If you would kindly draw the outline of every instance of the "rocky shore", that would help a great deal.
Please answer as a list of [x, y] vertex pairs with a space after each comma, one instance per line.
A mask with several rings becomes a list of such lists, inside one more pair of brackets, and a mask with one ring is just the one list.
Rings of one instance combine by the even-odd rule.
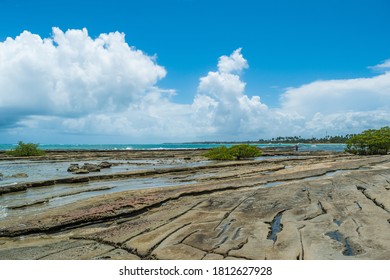
[[[363, 157], [340, 153], [305, 153], [282, 150], [266, 150], [262, 158], [249, 161], [217, 162], [206, 161], [201, 150], [154, 151], [51, 151], [46, 156], [28, 160], [39, 165], [43, 163], [63, 164], [65, 173], [70, 166], [85, 170], [79, 173], [69, 171], [64, 177], [35, 180], [0, 186], [0, 202], [5, 214], [0, 219], [0, 259], [390, 259], [390, 156], [367, 156]], [[0, 153], [0, 161], [16, 163], [23, 159], [14, 159]], [[85, 164], [92, 161], [100, 170], [88, 171], [94, 166]]]

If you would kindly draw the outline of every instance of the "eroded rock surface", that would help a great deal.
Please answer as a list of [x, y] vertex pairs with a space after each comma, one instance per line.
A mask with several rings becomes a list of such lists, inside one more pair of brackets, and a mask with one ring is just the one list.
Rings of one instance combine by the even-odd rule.
[[390, 259], [390, 156], [362, 157], [343, 155], [309, 156], [304, 157], [270, 160], [261, 162], [213, 163], [200, 167], [163, 170], [147, 173], [140, 172], [131, 176], [147, 178], [163, 177], [176, 182], [183, 182], [181, 186], [126, 191], [101, 195], [32, 215], [27, 213], [18, 217], [10, 217], [0, 220], [0, 259]]

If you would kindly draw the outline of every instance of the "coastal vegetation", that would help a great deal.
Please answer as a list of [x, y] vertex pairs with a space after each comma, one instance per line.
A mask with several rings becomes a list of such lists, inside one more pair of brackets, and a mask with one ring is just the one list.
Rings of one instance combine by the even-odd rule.
[[292, 144], [296, 143], [321, 144], [319, 143], [340, 144], [345, 143], [356, 134], [349, 134], [342, 136], [343, 135], [337, 136], [332, 136], [326, 135], [328, 136], [318, 138], [314, 137], [308, 138], [302, 138], [301, 136], [283, 137], [281, 136], [274, 138], [266, 140], [264, 139], [260, 139], [259, 138], [258, 143], [288, 143]]
[[252, 146], [248, 144], [240, 144], [238, 145], [234, 145], [229, 148], [225, 147], [227, 146], [222, 146], [211, 149], [205, 154], [206, 157], [212, 160], [237, 160], [248, 159], [260, 156], [262, 151], [255, 146]]
[[189, 143], [198, 144], [200, 143], [205, 144], [233, 144], [237, 143], [258, 144], [299, 144], [297, 143], [306, 144], [343, 144], [357, 134], [347, 134], [345, 135], [328, 136], [318, 138], [314, 136], [310, 138], [304, 138], [300, 136], [280, 136], [269, 139], [261, 139], [253, 141], [248, 141], [232, 142], [228, 141], [226, 142], [216, 141], [194, 142]]
[[355, 154], [364, 155], [387, 154], [390, 149], [390, 127], [386, 126], [379, 129], [372, 129], [366, 130], [361, 133], [354, 136], [346, 142], [347, 146], [346, 151]]
[[44, 151], [38, 148], [39, 145], [38, 144], [30, 143], [25, 143], [21, 141], [19, 141], [17, 146], [12, 150], [6, 152], [6, 154], [13, 156], [21, 157], [34, 156], [41, 156], [45, 154]]

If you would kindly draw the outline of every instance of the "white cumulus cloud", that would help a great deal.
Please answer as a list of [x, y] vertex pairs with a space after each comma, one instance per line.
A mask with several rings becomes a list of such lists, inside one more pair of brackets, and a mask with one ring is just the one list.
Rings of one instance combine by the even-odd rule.
[[248, 67], [247, 61], [243, 57], [241, 53], [241, 49], [237, 49], [229, 56], [221, 56], [219, 59], [217, 72], [209, 72], [206, 77], [201, 77], [196, 97], [193, 104], [194, 114], [194, 122], [199, 126], [205, 125], [208, 132], [212, 132], [217, 136], [221, 138], [241, 139], [244, 133], [246, 134], [253, 129], [258, 128], [258, 126], [253, 127], [248, 131], [248, 122], [255, 118], [260, 118], [268, 110], [267, 106], [261, 103], [259, 96], [254, 96], [250, 98], [245, 94], [245, 83], [241, 80], [240, 71]]
[[382, 63], [368, 68], [371, 68], [375, 70], [387, 72], [390, 71], [390, 59], [387, 60]]
[[358, 132], [364, 129], [383, 126], [390, 124], [390, 91], [390, 72], [368, 78], [318, 81], [303, 85], [297, 88], [291, 88], [286, 90], [281, 99], [281, 106], [280, 110], [286, 112], [294, 112], [306, 120], [300, 129], [305, 135], [328, 132], [335, 134], [344, 134], [352, 132]]
[[224, 55], [219, 58], [218, 67], [218, 71], [222, 73], [238, 73], [242, 71], [244, 69], [248, 68], [248, 64], [246, 59], [245, 59], [241, 53], [242, 48], [240, 48], [236, 50], [229, 56]]
[[14, 39], [8, 38], [0, 44], [0, 109], [11, 108], [20, 117], [27, 116], [32, 114], [39, 115], [48, 114], [52, 115], [69, 116], [85, 115], [92, 112], [109, 112], [127, 109], [128, 105], [134, 101], [139, 99], [152, 90], [156, 83], [166, 75], [165, 69], [157, 64], [153, 58], [130, 46], [125, 41], [124, 34], [117, 32], [102, 34], [96, 39], [90, 37], [86, 29], [62, 31], [58, 28], [53, 28], [53, 34], [51, 38], [43, 39], [39, 36], [25, 31]]

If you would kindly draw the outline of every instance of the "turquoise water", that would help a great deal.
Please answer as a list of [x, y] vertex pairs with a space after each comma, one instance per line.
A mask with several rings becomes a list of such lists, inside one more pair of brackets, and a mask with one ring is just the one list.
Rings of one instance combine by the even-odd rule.
[[[231, 146], [233, 144], [193, 143], [170, 143], [168, 144], [40, 144], [39, 147], [45, 150], [153, 150], [176, 149], [204, 149], [216, 147], [223, 145], [227, 146]], [[298, 144], [299, 150], [302, 151], [333, 151], [340, 152], [344, 151], [346, 144]], [[258, 147], [294, 147], [296, 144], [259, 144]], [[14, 148], [17, 144], [0, 144], [0, 150], [9, 150]]]

